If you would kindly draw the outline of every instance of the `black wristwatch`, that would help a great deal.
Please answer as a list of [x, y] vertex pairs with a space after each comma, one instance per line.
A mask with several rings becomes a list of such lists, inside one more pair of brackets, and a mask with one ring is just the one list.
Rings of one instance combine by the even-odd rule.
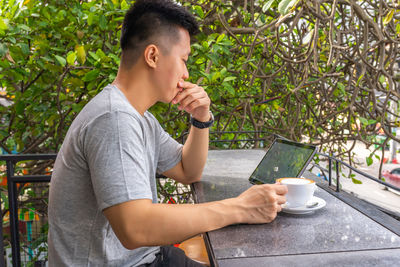
[[195, 127], [201, 129], [208, 128], [212, 126], [214, 121], [214, 117], [211, 111], [210, 112], [210, 120], [205, 122], [201, 122], [192, 117], [192, 114], [190, 117], [190, 123]]

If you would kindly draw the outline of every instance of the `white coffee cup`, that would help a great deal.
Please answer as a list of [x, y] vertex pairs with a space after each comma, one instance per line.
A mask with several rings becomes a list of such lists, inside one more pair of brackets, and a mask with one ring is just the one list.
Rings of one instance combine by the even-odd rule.
[[288, 193], [286, 195], [286, 201], [287, 199], [286, 206], [289, 208], [293, 208], [305, 206], [308, 201], [312, 199], [316, 186], [314, 181], [309, 179], [301, 178], [293, 178], [290, 177], [286, 178], [281, 178], [276, 181], [283, 185], [286, 185], [288, 189]]

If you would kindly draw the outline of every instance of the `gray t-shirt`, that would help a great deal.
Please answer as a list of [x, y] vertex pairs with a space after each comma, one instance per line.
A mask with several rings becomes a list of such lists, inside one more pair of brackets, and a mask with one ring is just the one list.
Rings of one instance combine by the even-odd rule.
[[156, 172], [161, 173], [175, 166], [181, 159], [182, 147], [165, 132], [153, 115], [146, 111], [143, 117], [136, 111], [117, 87], [109, 85], [88, 103], [72, 123], [57, 157], [50, 186], [49, 207], [49, 266], [135, 266], [153, 261], [160, 247], [144, 247], [133, 250], [127, 250], [120, 243], [102, 212], [105, 208], [134, 199], [152, 199], [153, 203], [157, 203], [157, 197], [155, 177]]

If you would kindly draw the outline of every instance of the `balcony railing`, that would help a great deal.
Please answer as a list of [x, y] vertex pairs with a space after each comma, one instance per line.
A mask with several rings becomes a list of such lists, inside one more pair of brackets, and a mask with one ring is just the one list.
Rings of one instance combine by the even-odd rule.
[[[15, 175], [15, 167], [18, 162], [25, 161], [55, 160], [57, 154], [25, 154], [17, 155], [12, 154], [8, 155], [0, 155], [0, 161], [6, 161], [6, 166], [8, 195], [9, 213], [10, 235], [12, 258], [13, 266], [17, 267], [21, 266], [21, 250], [19, 229], [18, 196], [18, 185], [23, 185], [27, 183], [46, 183], [47, 187], [52, 175]], [[0, 265], [5, 263], [4, 252], [3, 223], [1, 223], [0, 242]], [[28, 247], [28, 257], [32, 260], [32, 252], [30, 247]], [[40, 266], [40, 260], [34, 266]], [[1, 210], [1, 204], [0, 207], [0, 214], [4, 214]], [[27, 234], [30, 235], [29, 230]], [[31, 242], [33, 240], [27, 240]]]

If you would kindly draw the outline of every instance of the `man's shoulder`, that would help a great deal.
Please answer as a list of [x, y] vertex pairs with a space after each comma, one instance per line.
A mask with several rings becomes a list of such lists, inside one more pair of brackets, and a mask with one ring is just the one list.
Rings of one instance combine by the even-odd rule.
[[120, 91], [112, 85], [107, 85], [103, 90], [88, 102], [75, 119], [79, 125], [84, 127], [94, 122], [104, 120], [112, 120], [115, 116], [119, 114], [125, 118], [131, 120], [136, 121], [140, 121], [140, 115], [129, 103]]
[[98, 94], [91, 100], [90, 99], [89, 103], [83, 108], [89, 110], [93, 110], [97, 113], [108, 112], [118, 111], [127, 113], [136, 118], [139, 114], [129, 102], [120, 90], [113, 85], [108, 85]]

